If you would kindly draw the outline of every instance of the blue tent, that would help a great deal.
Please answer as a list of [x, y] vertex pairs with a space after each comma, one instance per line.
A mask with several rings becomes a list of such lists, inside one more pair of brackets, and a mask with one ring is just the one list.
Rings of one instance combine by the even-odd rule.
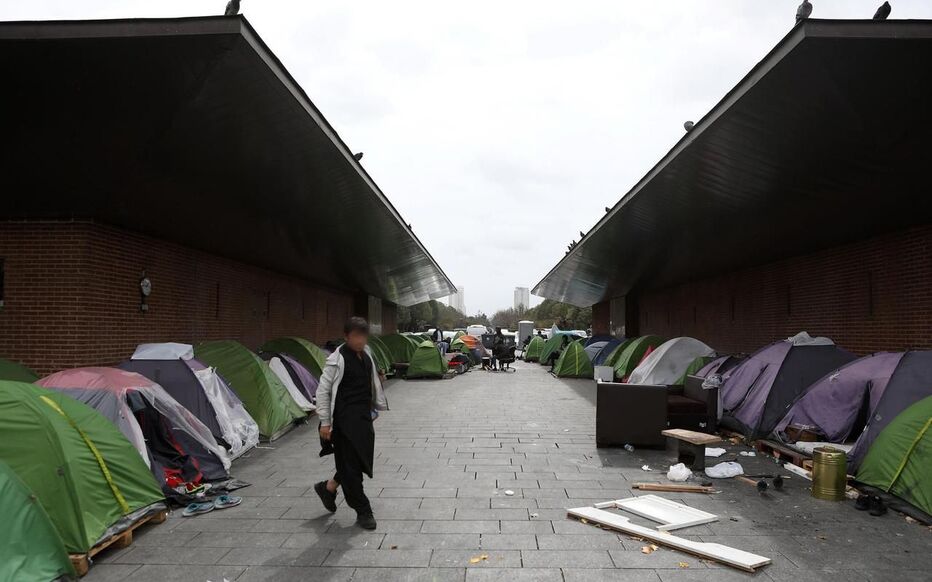
[[603, 365], [604, 363], [615, 348], [623, 342], [615, 338], [611, 339], [592, 343], [584, 348], [590, 360], [594, 366]]

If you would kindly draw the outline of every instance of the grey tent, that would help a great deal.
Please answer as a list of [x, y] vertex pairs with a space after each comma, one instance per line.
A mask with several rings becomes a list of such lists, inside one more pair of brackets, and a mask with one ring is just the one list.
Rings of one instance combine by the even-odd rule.
[[786, 412], [786, 408], [811, 384], [833, 370], [855, 359], [854, 355], [840, 348], [826, 338], [811, 338], [804, 333], [762, 348], [722, 377], [721, 395], [723, 414], [720, 425], [740, 432], [751, 439], [769, 435]]

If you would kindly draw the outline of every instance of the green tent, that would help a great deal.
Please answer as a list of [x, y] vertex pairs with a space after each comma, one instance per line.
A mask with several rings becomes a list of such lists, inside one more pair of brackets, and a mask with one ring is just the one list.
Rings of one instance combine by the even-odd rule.
[[604, 361], [602, 365], [607, 366], [611, 366], [613, 367], [629, 344], [633, 341], [633, 338], [625, 338], [620, 344], [615, 347], [609, 355]]
[[464, 335], [466, 335], [466, 332], [461, 330], [457, 330], [453, 335], [451, 341], [458, 339]]
[[293, 358], [303, 365], [315, 378], [319, 380], [326, 363], [327, 355], [323, 350], [313, 343], [300, 337], [283, 337], [268, 341], [260, 347], [260, 352], [283, 353]]
[[[126, 516], [163, 500], [163, 496], [152, 474], [139, 453], [110, 421], [95, 410], [62, 393], [49, 391], [32, 384], [0, 381], [0, 456], [35, 495], [49, 516], [68, 553], [85, 553], [97, 543], [109, 528]], [[4, 524], [9, 524], [4, 511]]]
[[369, 341], [369, 345], [375, 357], [376, 363], [382, 372], [387, 374], [393, 372], [392, 361], [390, 350], [388, 348], [379, 336], [370, 336]]
[[30, 489], [26, 486], [6, 463], [0, 460], [0, 513], [3, 517], [4, 526], [0, 531], [0, 544], [4, 558], [0, 562], [0, 580], [24, 582], [47, 582], [75, 574], [63, 542], [45, 510]]
[[540, 360], [540, 356], [545, 343], [544, 339], [540, 336], [533, 336], [525, 349], [524, 357], [525, 361], [532, 362], [536, 362]]
[[694, 375], [705, 366], [716, 358], [713, 356], [699, 356], [693, 360], [684, 373], [674, 385], [684, 386], [687, 376]]
[[927, 514], [932, 515], [932, 395], [913, 404], [897, 415], [891, 423], [883, 429], [873, 443], [858, 470], [856, 477], [858, 481], [895, 495], [918, 508]]
[[637, 338], [631, 341], [620, 353], [612, 365], [614, 369], [614, 374], [617, 379], [626, 379], [638, 365], [647, 353], [663, 343], [663, 339], [657, 336], [649, 335]]
[[592, 379], [594, 376], [594, 369], [590, 360], [586, 353], [582, 342], [573, 341], [564, 349], [554, 366], [553, 372], [558, 377], [587, 378]]
[[0, 380], [32, 383], [39, 379], [38, 375], [28, 368], [20, 364], [7, 360], [0, 359]]
[[411, 359], [409, 367], [406, 373], [406, 378], [442, 378], [447, 370], [446, 362], [435, 344], [431, 341], [427, 340], [420, 343], [416, 349]]
[[468, 345], [462, 339], [458, 338], [451, 341], [449, 350], [452, 352], [457, 352], [466, 355], [472, 365], [476, 365], [480, 363], [480, 361], [470, 349]]
[[412, 340], [410, 336], [399, 334], [392, 334], [385, 336], [381, 336], [381, 339], [388, 349], [392, 358], [393, 363], [409, 363], [419, 343]]
[[548, 360], [553, 352], [561, 350], [563, 347], [564, 343], [572, 343], [580, 337], [577, 335], [565, 332], [558, 332], [545, 341], [541, 349], [539, 361], [542, 365], [549, 365]]
[[258, 356], [236, 341], [230, 340], [222, 340], [202, 343], [195, 347], [195, 357], [206, 364], [215, 367], [242, 401], [247, 411], [258, 424], [261, 436], [269, 440], [276, 439], [289, 429], [294, 421], [305, 418], [306, 414], [295, 402], [279, 379]]

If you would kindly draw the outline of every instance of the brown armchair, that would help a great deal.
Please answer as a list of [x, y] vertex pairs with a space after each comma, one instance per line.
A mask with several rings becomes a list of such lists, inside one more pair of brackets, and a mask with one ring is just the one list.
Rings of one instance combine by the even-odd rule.
[[617, 383], [599, 383], [597, 389], [596, 416], [596, 443], [599, 447], [628, 444], [645, 447], [661, 447], [665, 445], [665, 440], [660, 431], [670, 428], [680, 428], [705, 432], [714, 432], [717, 413], [717, 390], [703, 390], [701, 378], [688, 379], [685, 386], [642, 385]]

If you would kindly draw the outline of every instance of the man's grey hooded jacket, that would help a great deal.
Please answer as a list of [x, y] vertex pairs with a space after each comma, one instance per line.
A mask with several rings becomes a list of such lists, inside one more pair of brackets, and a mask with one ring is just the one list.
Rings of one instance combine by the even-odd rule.
[[[337, 393], [345, 371], [345, 363], [341, 350], [342, 344], [328, 357], [317, 388], [316, 397], [317, 412], [322, 426], [330, 426], [336, 402]], [[371, 362], [372, 376], [371, 382], [372, 388], [372, 402], [375, 411], [388, 411], [388, 405], [378, 373], [378, 368], [369, 346], [365, 346], [365, 353]]]

